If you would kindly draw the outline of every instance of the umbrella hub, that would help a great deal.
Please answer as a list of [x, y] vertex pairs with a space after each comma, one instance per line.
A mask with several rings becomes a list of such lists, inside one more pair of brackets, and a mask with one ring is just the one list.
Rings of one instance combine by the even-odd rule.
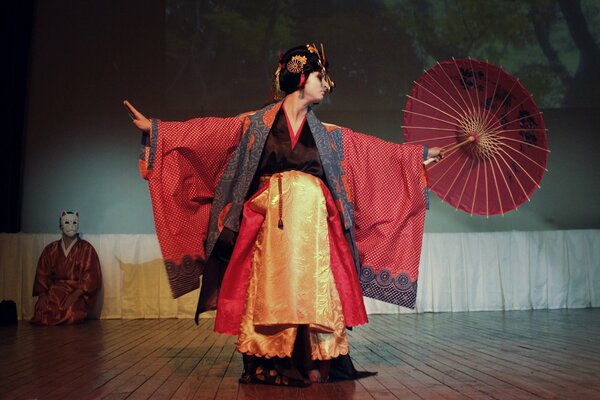
[[478, 113], [468, 114], [463, 117], [457, 131], [457, 139], [461, 145], [462, 149], [470, 156], [482, 161], [495, 158], [498, 152], [498, 143], [497, 130], [498, 122], [494, 124], [490, 123], [490, 115], [486, 115], [485, 110], [477, 110]]

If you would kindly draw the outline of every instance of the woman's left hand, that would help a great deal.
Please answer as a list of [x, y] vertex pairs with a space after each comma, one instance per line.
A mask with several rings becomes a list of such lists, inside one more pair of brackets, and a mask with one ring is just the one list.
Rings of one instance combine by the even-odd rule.
[[444, 156], [444, 149], [440, 147], [432, 147], [428, 149], [427, 159], [436, 159], [436, 161], [437, 161], [441, 160]]

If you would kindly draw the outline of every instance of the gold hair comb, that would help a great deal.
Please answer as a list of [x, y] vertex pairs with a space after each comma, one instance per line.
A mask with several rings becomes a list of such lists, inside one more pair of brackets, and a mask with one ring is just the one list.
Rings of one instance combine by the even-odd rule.
[[288, 71], [295, 74], [303, 72], [302, 71], [304, 66], [307, 62], [307, 60], [306, 56], [297, 55], [292, 57], [290, 61], [287, 63], [286, 67]]

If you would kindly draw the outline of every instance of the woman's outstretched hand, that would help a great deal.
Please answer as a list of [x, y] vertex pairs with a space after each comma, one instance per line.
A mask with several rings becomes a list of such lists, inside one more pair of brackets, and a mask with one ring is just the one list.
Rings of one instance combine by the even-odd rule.
[[432, 147], [428, 149], [428, 151], [426, 159], [423, 163], [424, 165], [428, 165], [433, 162], [437, 162], [441, 160], [444, 156], [444, 149], [439, 147]]
[[127, 110], [135, 126], [142, 131], [146, 133], [149, 133], [151, 129], [151, 121], [142, 114], [136, 109], [126, 100], [124, 99], [123, 104]]
[[441, 160], [444, 156], [444, 151], [442, 148], [438, 147], [432, 147], [428, 149], [427, 159], [436, 159], [436, 161], [437, 161]]

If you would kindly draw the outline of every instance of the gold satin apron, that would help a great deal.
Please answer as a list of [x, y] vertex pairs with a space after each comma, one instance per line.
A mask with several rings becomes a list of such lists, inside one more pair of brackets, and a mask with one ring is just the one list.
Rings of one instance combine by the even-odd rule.
[[256, 239], [252, 261], [252, 270], [237, 348], [242, 353], [265, 357], [291, 357], [299, 325], [307, 325], [309, 329], [311, 356], [312, 360], [326, 360], [347, 354], [349, 350], [341, 304], [330, 265], [330, 254], [326, 203], [323, 190], [327, 190], [317, 177], [297, 171], [288, 171], [269, 176], [269, 187], [250, 201], [250, 208], [266, 216]]

